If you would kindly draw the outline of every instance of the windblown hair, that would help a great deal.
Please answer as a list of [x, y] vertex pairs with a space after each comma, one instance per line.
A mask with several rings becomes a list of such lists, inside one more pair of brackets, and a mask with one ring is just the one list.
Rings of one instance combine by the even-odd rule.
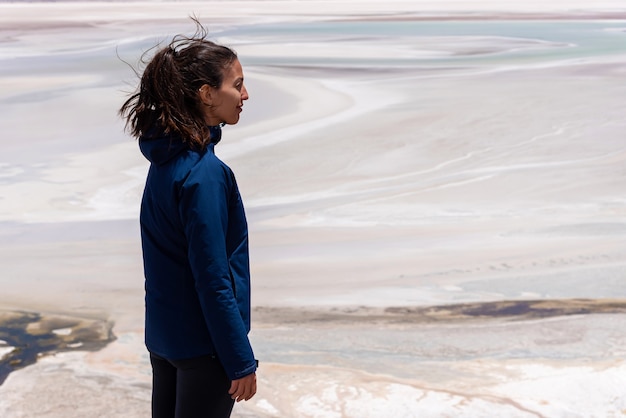
[[[192, 148], [202, 149], [208, 141], [209, 129], [206, 124], [198, 91], [205, 84], [218, 89], [222, 84], [225, 71], [237, 58], [236, 53], [229, 48], [207, 40], [208, 31], [195, 19], [197, 25], [196, 33], [191, 37], [180, 35], [175, 36], [167, 46], [157, 51], [145, 68], [137, 91], [129, 97], [119, 110], [120, 115], [126, 122], [126, 128], [132, 136], [148, 138], [164, 133], [175, 133]], [[142, 57], [142, 64], [147, 61]]]

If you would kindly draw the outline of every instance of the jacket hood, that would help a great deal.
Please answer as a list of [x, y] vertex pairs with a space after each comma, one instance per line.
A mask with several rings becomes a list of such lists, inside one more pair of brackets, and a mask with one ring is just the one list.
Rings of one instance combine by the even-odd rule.
[[[150, 134], [139, 138], [139, 146], [142, 153], [148, 161], [154, 164], [160, 165], [165, 163], [182, 153], [190, 149], [188, 145], [177, 135], [165, 133], [161, 133], [157, 135]], [[211, 142], [214, 146], [221, 140], [221, 126], [209, 126]]]
[[139, 146], [142, 153], [149, 162], [159, 165], [165, 163], [172, 159], [181, 153], [189, 149], [188, 145], [183, 142], [180, 138], [169, 134], [164, 134], [154, 137], [147, 137], [143, 136], [139, 138]]

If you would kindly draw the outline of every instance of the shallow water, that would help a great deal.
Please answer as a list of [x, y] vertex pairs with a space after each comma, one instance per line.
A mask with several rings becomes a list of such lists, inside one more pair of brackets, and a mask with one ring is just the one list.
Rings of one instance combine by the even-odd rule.
[[7, 349], [5, 353], [0, 354], [0, 386], [10, 373], [33, 364], [42, 356], [51, 355], [60, 352], [76, 350], [85, 351], [97, 351], [116, 339], [111, 330], [112, 324], [105, 321], [37, 314], [32, 312], [20, 312], [0, 311], [0, 336], [1, 346]]
[[383, 312], [359, 308], [348, 310], [312, 311], [275, 308], [258, 309], [255, 314], [259, 322], [252, 335], [256, 351], [264, 361], [285, 364], [323, 365], [367, 371], [376, 374], [388, 374], [406, 379], [420, 378], [432, 384], [455, 378], [452, 372], [433, 372], [438, 367], [453, 369], [456, 362], [466, 364], [477, 361], [517, 360], [527, 362], [538, 359], [556, 364], [583, 362], [589, 364], [619, 358], [625, 351], [623, 344], [626, 340], [626, 326], [623, 321], [626, 304], [620, 300], [595, 301], [587, 300], [521, 301], [435, 306], [418, 309], [388, 309]]

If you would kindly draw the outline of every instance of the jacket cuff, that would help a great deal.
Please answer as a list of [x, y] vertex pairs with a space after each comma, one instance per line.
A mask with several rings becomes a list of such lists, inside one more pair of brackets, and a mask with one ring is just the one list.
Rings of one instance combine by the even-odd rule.
[[258, 366], [258, 360], [255, 360], [255, 361], [245, 368], [243, 370], [235, 371], [233, 375], [234, 375], [234, 379], [231, 380], [233, 380], [242, 378], [255, 372]]

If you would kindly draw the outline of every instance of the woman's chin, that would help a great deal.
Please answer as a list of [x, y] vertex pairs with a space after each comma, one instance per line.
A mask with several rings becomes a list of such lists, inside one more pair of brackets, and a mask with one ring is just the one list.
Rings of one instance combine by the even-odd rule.
[[237, 115], [237, 116], [230, 119], [224, 122], [228, 125], [233, 125], [237, 124], [240, 118], [239, 119], [239, 115]]

